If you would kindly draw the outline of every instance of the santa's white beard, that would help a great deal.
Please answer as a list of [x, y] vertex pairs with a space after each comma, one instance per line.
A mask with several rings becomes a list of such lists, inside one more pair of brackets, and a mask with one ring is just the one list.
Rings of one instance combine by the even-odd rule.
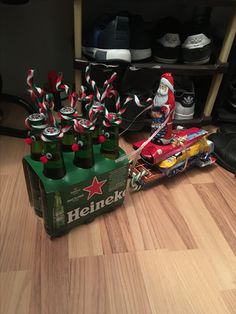
[[168, 99], [168, 92], [166, 95], [162, 95], [158, 93], [154, 98], [153, 105], [155, 107], [160, 107], [165, 104], [167, 103]]

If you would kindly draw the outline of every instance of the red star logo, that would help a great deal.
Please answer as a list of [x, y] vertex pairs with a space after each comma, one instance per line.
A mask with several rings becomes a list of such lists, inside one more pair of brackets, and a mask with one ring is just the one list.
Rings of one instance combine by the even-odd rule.
[[89, 200], [93, 195], [98, 194], [102, 194], [103, 192], [101, 188], [106, 182], [108, 180], [101, 181], [99, 182], [96, 177], [96, 175], [93, 179], [92, 184], [89, 186], [83, 189], [85, 191], [89, 192], [89, 194], [87, 200]]

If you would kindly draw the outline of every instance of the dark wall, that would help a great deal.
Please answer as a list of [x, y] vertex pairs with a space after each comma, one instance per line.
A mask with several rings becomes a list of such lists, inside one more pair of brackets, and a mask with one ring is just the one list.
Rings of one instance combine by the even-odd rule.
[[35, 75], [40, 84], [47, 80], [47, 70], [54, 68], [63, 72], [68, 81], [73, 81], [73, 0], [29, 0], [29, 3], [22, 5], [5, 5], [0, 2], [0, 72], [2, 76], [3, 84], [3, 91], [7, 93], [12, 93], [23, 96], [26, 91], [26, 74], [29, 67], [34, 68], [36, 72]]

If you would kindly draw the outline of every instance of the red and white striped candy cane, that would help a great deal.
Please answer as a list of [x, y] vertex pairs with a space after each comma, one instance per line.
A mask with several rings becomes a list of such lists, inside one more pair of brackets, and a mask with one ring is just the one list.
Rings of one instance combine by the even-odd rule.
[[52, 94], [46, 94], [46, 106], [48, 110], [53, 111], [54, 109], [55, 104], [54, 103]]
[[104, 83], [104, 87], [111, 84], [116, 78], [117, 77], [117, 73], [115, 72], [114, 72], [109, 79], [107, 79]]
[[33, 88], [33, 84], [34, 70], [33, 69], [29, 69], [27, 73], [27, 84], [32, 90]]
[[31, 130], [32, 129], [29, 123], [29, 120], [28, 116], [25, 120], [25, 124], [28, 129]]
[[38, 102], [39, 108], [39, 112], [45, 114], [47, 114], [47, 106], [45, 102], [46, 101], [40, 102], [41, 101]]
[[108, 98], [112, 95], [112, 91], [115, 91], [112, 85], [107, 85], [105, 89], [102, 94], [100, 101], [101, 103], [103, 102], [105, 98]]
[[98, 115], [102, 113], [103, 111], [103, 106], [98, 104], [99, 105], [93, 106], [91, 106], [88, 113], [89, 119], [94, 125], [98, 117]]
[[92, 80], [90, 76], [91, 68], [91, 67], [92, 66], [88, 65], [85, 70], [85, 78], [87, 83], [91, 86], [95, 96], [98, 101], [101, 99], [101, 96], [96, 84], [95, 81]]
[[151, 99], [153, 98], [150, 98], [146, 99], [145, 103], [143, 104], [141, 103], [137, 95], [134, 95], [134, 101], [138, 107], [146, 107], [146, 106], [151, 104], [153, 100]]
[[44, 90], [40, 88], [35, 86], [34, 81], [34, 71], [33, 69], [29, 69], [27, 73], [27, 85], [30, 87], [29, 92], [30, 92], [32, 101], [37, 101], [37, 103], [39, 99], [41, 102], [44, 94], [45, 94]]
[[59, 72], [58, 75], [56, 85], [56, 89], [59, 91], [65, 90], [65, 91], [68, 96], [69, 90], [69, 86], [65, 84], [62, 84], [62, 80], [63, 76], [62, 72]]
[[71, 93], [70, 91], [69, 94], [70, 107], [75, 108], [76, 108], [76, 104], [78, 99], [78, 96], [76, 92], [75, 91]]
[[77, 119], [75, 119], [73, 120], [74, 124], [74, 130], [78, 133], [84, 133], [85, 130], [84, 129]]
[[86, 96], [85, 87], [81, 85], [79, 93], [78, 100], [80, 100], [80, 101], [84, 99]]
[[110, 127], [115, 125], [119, 125], [122, 121], [120, 114], [116, 113], [112, 113], [108, 112], [107, 108], [104, 107], [104, 116], [103, 125], [106, 127]]
[[89, 101], [88, 102], [85, 106], [86, 110], [89, 110], [96, 102], [95, 103], [95, 99], [94, 95], [91, 94], [87, 96], [84, 98], [85, 101]]
[[72, 127], [72, 125], [68, 125], [66, 126], [61, 129], [61, 133], [63, 133], [63, 134], [69, 131]]
[[122, 106], [119, 107], [117, 113], [121, 115], [122, 114], [125, 112], [128, 104], [132, 99], [131, 97], [127, 97], [125, 101], [122, 105]]

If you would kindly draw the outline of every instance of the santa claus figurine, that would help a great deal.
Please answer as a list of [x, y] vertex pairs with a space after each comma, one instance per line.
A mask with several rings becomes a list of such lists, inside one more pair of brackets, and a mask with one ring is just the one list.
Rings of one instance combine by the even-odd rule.
[[175, 107], [174, 86], [174, 81], [171, 73], [164, 73], [161, 77], [160, 84], [155, 97], [154, 96], [151, 112], [152, 121], [151, 130], [152, 135], [166, 120], [166, 123], [162, 129], [156, 134], [152, 140], [152, 142], [156, 144], [163, 145], [169, 144], [172, 138], [172, 128], [173, 116]]

